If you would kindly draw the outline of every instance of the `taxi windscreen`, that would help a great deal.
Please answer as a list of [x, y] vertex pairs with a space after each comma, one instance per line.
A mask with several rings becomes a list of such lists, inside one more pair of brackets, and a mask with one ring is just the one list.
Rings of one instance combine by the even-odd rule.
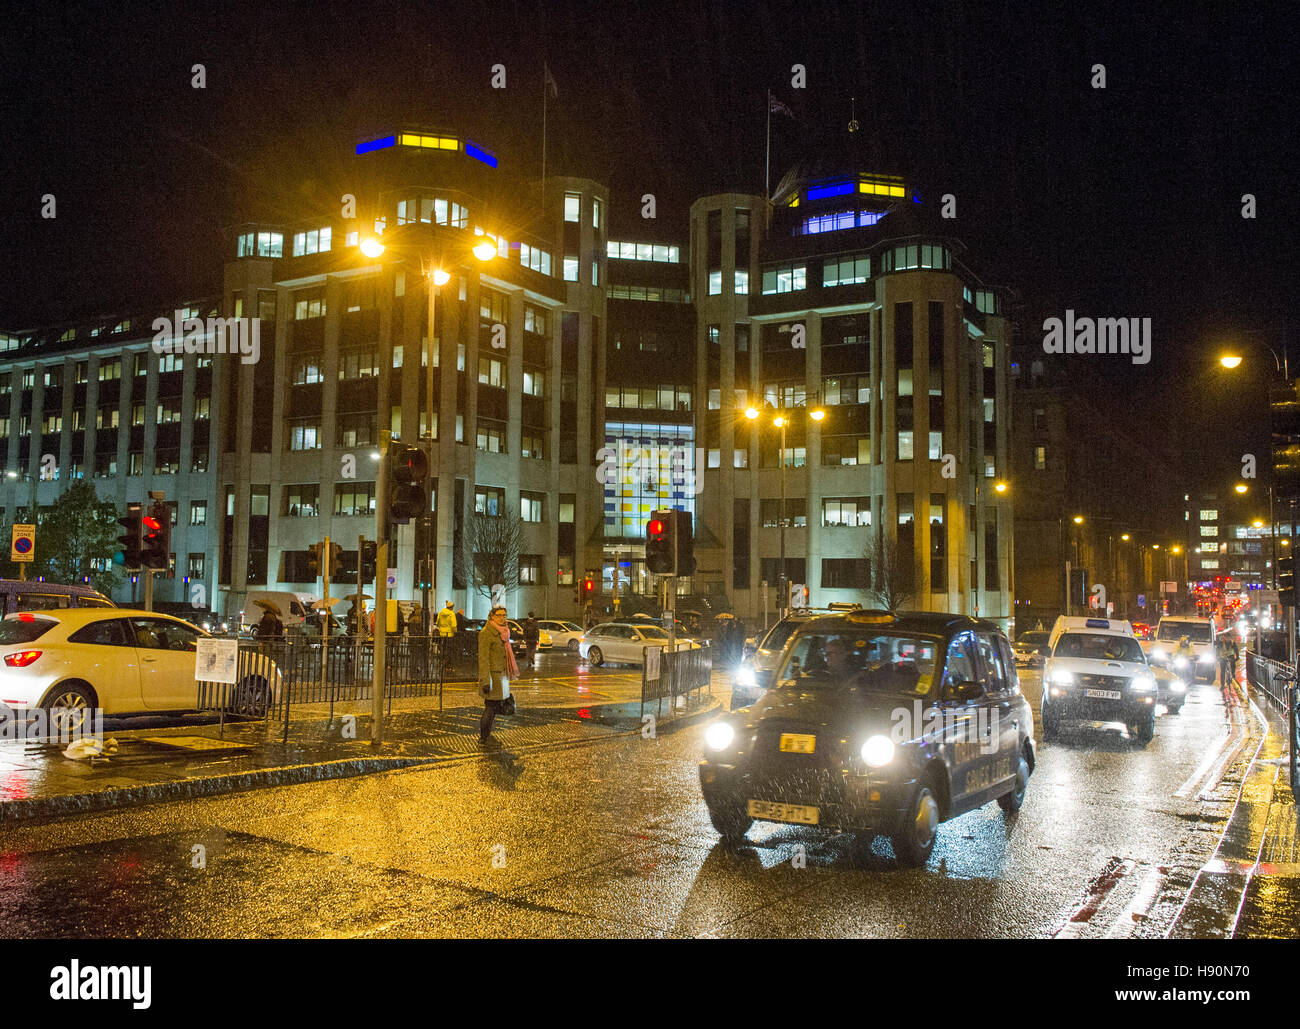
[[1144, 657], [1140, 645], [1133, 638], [1092, 633], [1065, 633], [1058, 639], [1053, 656], [1059, 658], [1082, 658], [1143, 663]]
[[811, 633], [797, 637], [785, 659], [778, 681], [791, 681], [799, 688], [830, 689], [865, 688], [882, 692], [923, 694], [928, 691], [933, 678], [939, 642], [936, 638], [874, 633], [858, 630]]

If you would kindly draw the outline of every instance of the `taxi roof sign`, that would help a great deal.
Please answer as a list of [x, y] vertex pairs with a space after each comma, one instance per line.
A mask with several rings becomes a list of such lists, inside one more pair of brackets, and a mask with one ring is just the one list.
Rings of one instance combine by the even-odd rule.
[[847, 613], [845, 617], [849, 621], [855, 624], [887, 624], [897, 621], [897, 617], [891, 612], [880, 610], [855, 610]]

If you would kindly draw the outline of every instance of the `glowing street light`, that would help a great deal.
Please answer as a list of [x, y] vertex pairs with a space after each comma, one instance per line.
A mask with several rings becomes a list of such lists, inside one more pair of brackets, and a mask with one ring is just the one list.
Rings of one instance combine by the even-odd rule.
[[1220, 359], [1220, 364], [1227, 369], [1236, 369], [1242, 362], [1242, 357], [1237, 354], [1225, 354]]
[[361, 241], [360, 249], [364, 256], [371, 259], [377, 259], [383, 254], [386, 248], [384, 244], [377, 239], [369, 237]]

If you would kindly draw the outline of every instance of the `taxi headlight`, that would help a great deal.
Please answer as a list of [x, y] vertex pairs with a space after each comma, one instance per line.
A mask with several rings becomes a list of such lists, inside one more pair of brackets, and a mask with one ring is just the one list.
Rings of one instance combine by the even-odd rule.
[[1178, 655], [1173, 660], [1173, 664], [1175, 668], [1184, 668], [1188, 666], [1189, 662], [1187, 657], [1183, 655]]
[[1169, 653], [1165, 648], [1159, 647], [1154, 647], [1150, 653], [1150, 657], [1157, 660], [1167, 660], [1169, 657]]
[[1186, 688], [1185, 683], [1180, 679], [1176, 679], [1171, 685], [1172, 692], [1185, 692]]
[[756, 680], [754, 671], [752, 667], [743, 666], [738, 669], [736, 674], [735, 685], [742, 687], [752, 687], [756, 686]]
[[730, 746], [735, 736], [735, 732], [732, 726], [726, 722], [716, 722], [706, 730], [705, 739], [707, 745], [711, 750], [721, 751]]
[[875, 735], [865, 741], [860, 751], [862, 759], [869, 766], [879, 768], [891, 762], [895, 755], [895, 745], [888, 737], [881, 735]]
[[1132, 678], [1130, 684], [1133, 690], [1139, 692], [1151, 692], [1156, 690], [1156, 683], [1154, 677], [1148, 674], [1141, 674]]
[[1055, 668], [1050, 675], [1051, 682], [1057, 685], [1071, 685], [1074, 680], [1073, 674], [1070, 670], [1063, 668]]

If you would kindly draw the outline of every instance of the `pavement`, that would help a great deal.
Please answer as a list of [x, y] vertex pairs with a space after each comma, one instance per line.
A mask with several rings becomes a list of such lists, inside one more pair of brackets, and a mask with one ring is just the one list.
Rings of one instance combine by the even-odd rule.
[[1244, 683], [1239, 683], [1237, 692], [1243, 714], [1249, 714], [1254, 730], [1243, 742], [1243, 772], [1236, 783], [1230, 813], [1213, 857], [1201, 867], [1167, 935], [1171, 938], [1241, 938], [1294, 939], [1300, 920], [1300, 838], [1294, 784], [1289, 783], [1286, 716]]
[[[519, 712], [514, 717], [499, 716], [492, 732], [498, 744], [485, 751], [477, 742], [482, 703], [474, 683], [446, 684], [441, 706], [437, 697], [395, 700], [386, 716], [382, 744], [372, 743], [370, 701], [291, 706], [287, 735], [284, 720], [216, 723], [211, 716], [106, 720], [104, 737], [118, 743], [112, 756], [77, 760], [64, 756], [62, 745], [39, 740], [0, 740], [0, 823], [61, 817], [77, 813], [382, 772], [405, 767], [459, 761], [511, 761], [534, 750], [589, 744], [612, 736], [646, 731], [642, 715], [639, 671], [593, 673], [582, 667], [553, 674], [526, 673], [512, 684]], [[712, 692], [694, 693], [675, 711], [669, 700], [645, 705], [657, 732], [668, 732], [710, 718], [719, 711], [729, 688], [722, 673], [715, 673]]]

